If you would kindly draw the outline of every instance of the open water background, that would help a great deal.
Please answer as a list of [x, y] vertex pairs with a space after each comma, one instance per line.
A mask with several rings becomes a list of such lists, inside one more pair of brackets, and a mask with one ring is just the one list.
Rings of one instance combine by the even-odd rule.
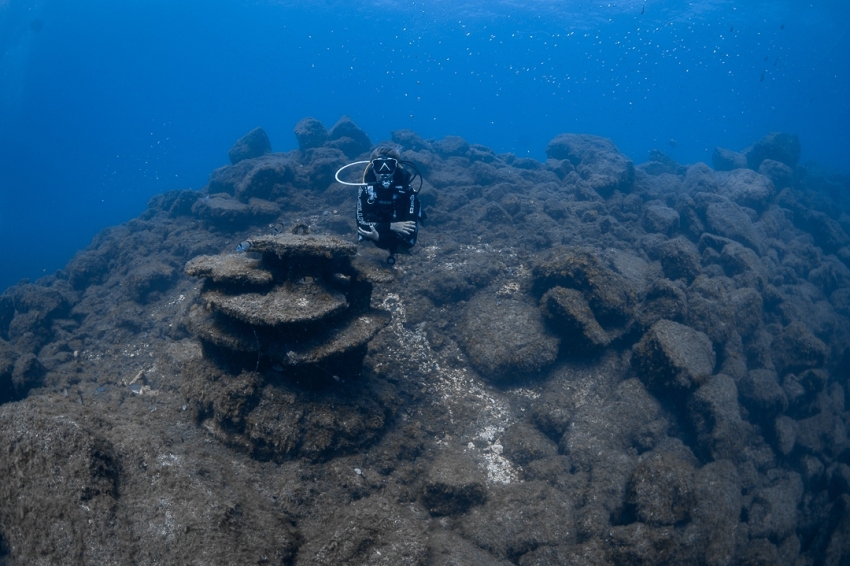
[[591, 133], [611, 138], [636, 164], [646, 160], [649, 150], [659, 148], [681, 163], [709, 162], [715, 145], [740, 150], [773, 130], [799, 134], [805, 161], [813, 160], [844, 171], [850, 170], [850, 4], [846, 0], [556, 1], [329, 1], [0, 0], [0, 291], [24, 277], [34, 279], [59, 269], [100, 230], [139, 215], [152, 195], [173, 188], [202, 188], [211, 170], [227, 163], [227, 149], [242, 135], [258, 125], [268, 132], [275, 152], [296, 149], [292, 128], [302, 117], [313, 116], [330, 126], [347, 114], [377, 142], [406, 127], [429, 139], [455, 134], [501, 151], [545, 160], [545, 144], [559, 132]]

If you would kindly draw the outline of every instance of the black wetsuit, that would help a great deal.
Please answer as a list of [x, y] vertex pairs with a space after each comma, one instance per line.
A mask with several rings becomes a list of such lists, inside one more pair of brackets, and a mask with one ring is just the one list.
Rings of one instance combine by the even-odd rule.
[[[358, 228], [368, 231], [373, 226], [379, 235], [379, 239], [375, 244], [380, 248], [389, 250], [390, 254], [395, 254], [398, 249], [409, 249], [415, 245], [418, 233], [418, 225], [422, 220], [421, 204], [410, 183], [413, 176], [399, 165], [396, 169], [391, 186], [387, 190], [378, 182], [371, 168], [365, 176], [366, 185], [361, 185], [358, 196], [356, 217]], [[416, 227], [410, 235], [399, 234], [390, 230], [390, 222], [416, 221]], [[364, 240], [363, 236], [359, 236], [359, 241]]]

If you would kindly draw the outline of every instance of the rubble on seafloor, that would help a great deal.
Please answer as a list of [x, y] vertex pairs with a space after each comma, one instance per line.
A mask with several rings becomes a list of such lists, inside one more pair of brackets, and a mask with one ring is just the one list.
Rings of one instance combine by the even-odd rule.
[[12, 286], [0, 300], [0, 564], [406, 564], [410, 565], [675, 564], [844, 564], [850, 555], [850, 388], [850, 177], [801, 162], [799, 140], [791, 134], [772, 133], [740, 152], [717, 148], [710, 164], [680, 164], [657, 149], [638, 165], [597, 135], [562, 134], [550, 141], [544, 161], [504, 154], [454, 136], [429, 141], [406, 129], [392, 132], [392, 141], [424, 176], [420, 199], [429, 212], [417, 245], [388, 269], [383, 251], [356, 243], [355, 191], [333, 181], [337, 168], [366, 157], [374, 145], [348, 117], [329, 129], [310, 117], [294, 127], [298, 150], [273, 153], [267, 134], [257, 128], [236, 143], [202, 191], [177, 190], [155, 196], [140, 217], [104, 231], [57, 274]]

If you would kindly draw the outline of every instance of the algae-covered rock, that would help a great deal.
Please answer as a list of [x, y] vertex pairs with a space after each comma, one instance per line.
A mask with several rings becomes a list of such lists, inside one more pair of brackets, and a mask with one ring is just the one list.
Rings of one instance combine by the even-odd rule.
[[758, 170], [762, 162], [766, 159], [770, 159], [777, 161], [786, 165], [793, 170], [799, 161], [801, 152], [801, 148], [799, 139], [797, 135], [778, 132], [773, 132], [756, 142], [746, 155], [748, 167], [754, 170]]
[[[199, 421], [208, 422], [215, 434], [227, 444], [248, 449], [255, 458], [278, 459], [300, 454], [316, 458], [372, 441], [383, 428], [392, 403], [375, 399], [367, 384], [356, 386], [369, 341], [390, 322], [390, 314], [370, 307], [371, 283], [361, 280], [350, 260], [357, 248], [338, 239], [320, 236], [284, 234], [258, 237], [247, 241], [245, 248], [260, 255], [260, 259], [231, 254], [195, 258], [186, 265], [186, 274], [207, 277], [197, 302], [187, 313], [186, 326], [202, 343], [205, 360], [185, 369], [183, 390]], [[323, 402], [296, 387], [340, 389], [347, 380], [355, 384], [341, 404], [337, 397]], [[259, 373], [260, 368], [268, 368], [268, 374]]]
[[540, 296], [549, 289], [556, 286], [579, 290], [584, 294], [595, 317], [603, 328], [623, 324], [631, 318], [636, 300], [636, 295], [627, 280], [617, 273], [603, 265], [592, 251], [572, 246], [571, 248], [559, 248], [554, 251], [550, 260], [536, 264], [533, 269], [534, 284], [533, 291]]
[[540, 311], [529, 304], [513, 299], [481, 294], [472, 299], [468, 304], [461, 325], [461, 344], [474, 367], [486, 378], [496, 382], [507, 382], [537, 374], [554, 362], [558, 352], [558, 338], [550, 334], [544, 326]]
[[565, 340], [570, 347], [579, 350], [592, 350], [605, 347], [609, 344], [611, 339], [605, 331], [596, 320], [583, 294], [579, 291], [556, 286], [545, 293], [541, 300], [541, 308], [548, 322]]
[[345, 356], [362, 348], [382, 329], [390, 322], [390, 314], [383, 311], [374, 309], [363, 313], [356, 317], [350, 318], [338, 325], [331, 325], [326, 329], [319, 329], [306, 340], [298, 340], [288, 344], [282, 341], [277, 341], [270, 344], [268, 351], [270, 356], [288, 365], [303, 365], [318, 364], [330, 358], [335, 357]]
[[375, 494], [368, 498], [352, 501], [349, 505], [337, 510], [332, 519], [322, 526], [322, 533], [318, 538], [308, 541], [299, 550], [295, 566], [335, 566], [345, 564], [368, 564], [378, 566], [417, 566], [426, 564], [427, 554], [427, 532], [425, 526], [408, 507]]
[[442, 454], [436, 458], [429, 468], [422, 490], [422, 502], [432, 515], [447, 515], [466, 512], [472, 505], [482, 504], [485, 500], [487, 491], [484, 476], [477, 468], [474, 462], [469, 457], [459, 453], [448, 452]]
[[715, 355], [711, 340], [704, 334], [684, 325], [668, 320], [661, 320], [653, 325], [634, 348], [633, 363], [638, 373], [651, 391], [668, 395], [691, 391], [708, 379], [714, 371]]
[[266, 132], [259, 127], [252, 130], [236, 142], [227, 153], [232, 165], [244, 160], [261, 156], [271, 151], [271, 144]]
[[301, 152], [322, 146], [327, 140], [328, 135], [327, 130], [321, 122], [311, 117], [307, 117], [299, 121], [294, 128], [294, 133], [298, 142]]
[[272, 273], [260, 267], [260, 261], [241, 254], [224, 254], [214, 256], [202, 255], [191, 260], [185, 267], [184, 272], [191, 277], [203, 277], [217, 284], [239, 286], [245, 285], [264, 286], [273, 282]]
[[587, 181], [592, 189], [604, 198], [611, 196], [616, 189], [624, 193], [629, 192], [634, 182], [635, 175], [633, 162], [623, 155], [610, 140], [598, 136], [574, 134], [560, 134], [550, 141], [546, 150], [547, 156], [552, 159], [569, 160], [583, 180]]
[[266, 293], [254, 292], [230, 295], [214, 290], [207, 291], [201, 295], [201, 300], [209, 310], [222, 313], [236, 320], [255, 326], [275, 326], [299, 323], [312, 322], [337, 315], [347, 307], [347, 301], [344, 294], [334, 289], [327, 289], [312, 282], [292, 285], [285, 284], [276, 286]]
[[280, 259], [315, 258], [328, 260], [347, 257], [355, 255], [357, 251], [357, 245], [334, 237], [312, 235], [290, 234], [279, 234], [277, 235], [265, 235], [249, 239], [251, 252], [272, 254]]

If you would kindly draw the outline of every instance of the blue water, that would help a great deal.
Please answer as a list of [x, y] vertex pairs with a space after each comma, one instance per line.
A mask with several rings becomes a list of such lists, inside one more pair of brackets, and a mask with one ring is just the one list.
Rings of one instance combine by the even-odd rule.
[[409, 127], [428, 139], [455, 134], [498, 150], [544, 159], [547, 141], [560, 132], [591, 133], [609, 137], [637, 163], [645, 161], [649, 151], [658, 147], [682, 163], [709, 161], [714, 146], [741, 149], [772, 130], [799, 133], [804, 159], [850, 171], [850, 4], [846, 0], [698, 1], [632, 0], [596, 2], [569, 0], [553, 2], [478, 1], [250, 2], [152, 0], [0, 0], [0, 290], [26, 276], [33, 279], [59, 269], [100, 230], [138, 215], [153, 194], [174, 188], [202, 188], [211, 170], [227, 163], [227, 150], [242, 134], [259, 125], [267, 131], [277, 152], [296, 148], [292, 128], [299, 119], [310, 115], [330, 126], [347, 114], [376, 142], [389, 137], [390, 131]]

